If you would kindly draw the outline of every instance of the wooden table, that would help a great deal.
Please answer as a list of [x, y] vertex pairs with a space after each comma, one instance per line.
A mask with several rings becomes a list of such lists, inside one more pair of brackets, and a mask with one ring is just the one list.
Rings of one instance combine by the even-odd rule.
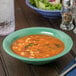
[[[5, 37], [0, 37], [0, 76], [59, 76], [59, 75], [65, 66], [74, 58], [76, 51], [76, 35], [72, 32], [74, 31], [63, 31], [65, 32], [72, 37], [72, 38], [74, 42], [74, 44], [72, 50], [66, 55], [62, 57], [51, 63], [44, 65], [38, 66], [27, 64], [12, 57], [5, 53], [2, 47], [2, 43]], [[25, 5], [25, 4], [24, 0], [15, 0], [15, 10], [16, 26], [16, 30], [29, 27], [36, 27], [38, 26], [43, 27], [47, 27], [59, 29], [59, 26], [61, 22], [61, 21], [60, 17], [59, 19], [53, 19], [49, 20], [44, 18], [40, 15]]]

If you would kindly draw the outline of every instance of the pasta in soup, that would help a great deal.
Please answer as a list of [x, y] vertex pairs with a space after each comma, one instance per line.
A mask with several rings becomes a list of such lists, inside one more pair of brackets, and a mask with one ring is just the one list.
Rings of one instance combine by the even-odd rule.
[[46, 35], [38, 34], [34, 35], [31, 35], [22, 37], [14, 41], [11, 46], [12, 51], [21, 56], [31, 58], [45, 58], [54, 56], [60, 53], [64, 50], [64, 46], [65, 47], [63, 42], [59, 39], [55, 37]]

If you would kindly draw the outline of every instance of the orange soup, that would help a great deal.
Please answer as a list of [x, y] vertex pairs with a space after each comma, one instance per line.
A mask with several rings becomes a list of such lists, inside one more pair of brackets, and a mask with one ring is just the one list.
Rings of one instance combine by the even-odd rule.
[[30, 36], [25, 36], [18, 39], [14, 41], [11, 47], [13, 51], [14, 52], [19, 55], [24, 57], [33, 58], [45, 58], [49, 57], [54, 56], [60, 53], [64, 50], [64, 43], [62, 41], [55, 37], [46, 35], [28, 35]]

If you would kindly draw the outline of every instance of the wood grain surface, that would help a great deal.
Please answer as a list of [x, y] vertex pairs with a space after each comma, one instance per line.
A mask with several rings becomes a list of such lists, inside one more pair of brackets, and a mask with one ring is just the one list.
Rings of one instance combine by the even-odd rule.
[[[2, 43], [5, 37], [0, 37], [0, 76], [59, 76], [59, 75], [65, 66], [75, 57], [76, 51], [76, 34], [73, 33], [73, 31], [63, 31], [66, 33], [70, 36], [71, 36], [74, 42], [74, 44], [72, 50], [66, 55], [62, 57], [51, 63], [45, 65], [41, 65], [39, 66], [27, 64], [23, 62], [12, 57], [5, 53], [4, 49], [3, 51]], [[60, 26], [61, 20], [60, 18], [56, 19], [49, 19], [51, 20], [42, 17], [42, 16], [33, 10], [28, 7], [25, 3], [25, 0], [15, 0], [15, 14], [16, 30], [23, 29], [21, 28], [34, 27], [48, 27], [57, 29], [61, 30], [59, 26]]]

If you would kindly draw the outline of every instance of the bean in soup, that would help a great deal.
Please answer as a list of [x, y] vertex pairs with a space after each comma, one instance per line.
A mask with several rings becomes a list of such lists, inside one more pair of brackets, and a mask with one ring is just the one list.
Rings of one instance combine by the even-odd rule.
[[33, 58], [45, 58], [54, 56], [60, 53], [64, 50], [64, 43], [59, 39], [55, 37], [46, 35], [40, 35], [36, 34], [38, 35], [31, 35], [22, 37], [18, 39], [13, 42], [11, 48], [13, 51], [14, 52], [19, 55], [24, 57]]

